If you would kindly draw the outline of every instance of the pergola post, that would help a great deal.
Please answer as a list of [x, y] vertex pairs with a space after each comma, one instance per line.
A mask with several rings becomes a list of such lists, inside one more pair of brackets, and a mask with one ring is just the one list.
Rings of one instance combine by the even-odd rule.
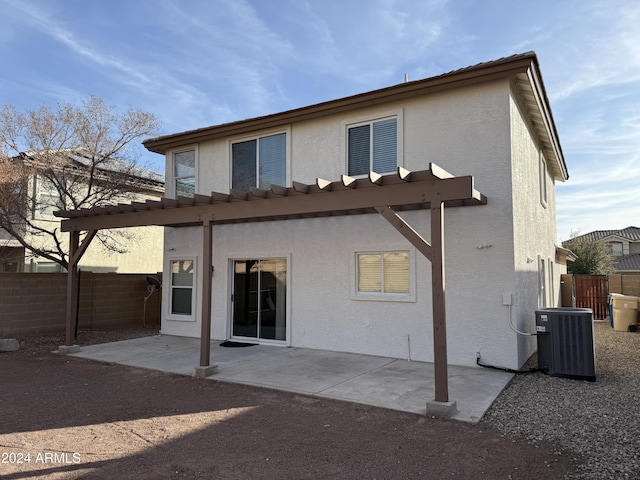
[[195, 367], [195, 376], [203, 378], [216, 373], [217, 369], [217, 365], [210, 365], [210, 347], [211, 325], [212, 299], [212, 277], [213, 273], [212, 256], [213, 241], [212, 238], [212, 221], [203, 221], [203, 238], [202, 293], [201, 316], [201, 328], [200, 363], [198, 367]]
[[444, 204], [439, 199], [431, 202], [430, 212], [431, 216], [431, 233], [432, 257], [431, 261], [432, 273], [432, 299], [433, 321], [434, 355], [435, 383], [435, 402], [448, 402], [448, 370], [446, 324], [445, 281], [444, 248]]
[[430, 202], [431, 244], [428, 242], [390, 207], [374, 207], [380, 214], [421, 253], [431, 262], [432, 274], [432, 312], [434, 357], [435, 399], [427, 402], [427, 413], [449, 417], [454, 415], [457, 410], [455, 401], [449, 401], [448, 388], [448, 369], [446, 323], [445, 280], [444, 249], [444, 211], [445, 205], [440, 196], [435, 192]]
[[90, 230], [80, 244], [80, 230], [72, 230], [70, 233], [69, 252], [67, 272], [66, 316], [65, 321], [65, 345], [58, 348], [58, 353], [72, 353], [81, 350], [78, 346], [72, 344], [75, 340], [73, 326], [78, 314], [79, 286], [78, 264], [89, 245], [97, 233], [97, 230]]
[[67, 274], [66, 314], [65, 329], [65, 347], [71, 347], [75, 339], [73, 337], [73, 324], [77, 314], [79, 290], [78, 273], [77, 262], [73, 263], [77, 251], [79, 246], [79, 231], [70, 231], [69, 256]]

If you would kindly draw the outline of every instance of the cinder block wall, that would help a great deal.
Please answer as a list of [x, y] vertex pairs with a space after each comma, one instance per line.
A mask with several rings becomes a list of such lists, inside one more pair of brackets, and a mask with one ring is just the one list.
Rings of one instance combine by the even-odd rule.
[[[0, 338], [16, 337], [40, 334], [65, 332], [67, 274], [56, 273], [44, 274], [22, 273], [0, 273]], [[144, 310], [144, 298], [148, 293], [148, 285], [145, 274], [124, 274], [81, 272], [80, 287], [79, 321], [78, 328], [83, 329], [110, 328], [138, 325], [160, 325], [161, 297], [160, 293], [154, 293], [149, 299]], [[162, 277], [158, 274], [153, 274], [157, 279]]]
[[609, 293], [618, 293], [633, 296], [640, 296], [640, 275], [630, 275], [612, 274], [608, 276], [609, 286]]

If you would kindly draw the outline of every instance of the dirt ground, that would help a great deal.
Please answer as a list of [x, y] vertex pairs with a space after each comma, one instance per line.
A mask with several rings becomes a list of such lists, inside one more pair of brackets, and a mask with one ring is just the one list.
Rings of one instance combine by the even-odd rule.
[[[556, 479], [573, 469], [571, 459], [549, 445], [531, 445], [521, 438], [508, 437], [480, 426], [349, 403], [90, 361], [50, 353], [63, 343], [60, 336], [26, 339], [18, 352], [0, 352], [0, 479], [26, 479], [306, 479]], [[79, 344], [91, 344], [152, 333], [138, 329], [118, 332], [80, 332]]]

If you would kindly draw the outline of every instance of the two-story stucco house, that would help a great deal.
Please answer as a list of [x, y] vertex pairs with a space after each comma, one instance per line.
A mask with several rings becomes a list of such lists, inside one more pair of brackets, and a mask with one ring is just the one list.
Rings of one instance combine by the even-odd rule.
[[[583, 239], [601, 242], [607, 244], [614, 261], [614, 266], [616, 273], [625, 274], [636, 274], [640, 273], [640, 228], [632, 226], [618, 230], [598, 230], [590, 232], [586, 234], [577, 236], [576, 239]], [[565, 241], [564, 244], [569, 245], [572, 241]]]
[[[264, 195], [273, 186], [287, 187], [366, 177], [371, 171], [383, 175], [428, 169], [431, 162], [455, 176], [472, 176], [486, 203], [478, 206], [446, 208], [444, 226], [448, 363], [475, 366], [477, 351], [485, 362], [518, 369], [536, 349], [534, 337], [521, 336], [514, 331], [534, 332], [536, 308], [558, 305], [559, 276], [566, 271], [562, 250], [556, 247], [555, 181], [567, 181], [568, 174], [536, 55], [530, 52], [424, 79], [280, 113], [145, 140], [148, 149], [166, 156], [166, 197], [208, 196], [213, 192], [231, 192], [231, 196]], [[198, 227], [165, 228], [165, 244], [162, 334], [199, 337], [201, 332], [203, 284], [201, 272], [212, 268], [211, 338], [265, 343], [433, 361], [433, 329], [431, 321], [432, 281], [428, 260], [377, 212], [354, 215], [329, 215], [318, 218], [271, 218], [263, 222], [214, 224], [212, 265], [203, 265], [202, 236]], [[400, 214], [424, 238], [430, 238], [429, 214], [420, 209]]]
[[[66, 175], [69, 181], [68, 193], [61, 194], [57, 186], [49, 180], [38, 165], [40, 152], [25, 152], [12, 160], [26, 164], [30, 171], [25, 189], [27, 193], [22, 198], [24, 203], [22, 212], [16, 217], [12, 226], [33, 250], [26, 249], [19, 240], [0, 227], [0, 272], [16, 272], [43, 273], [64, 271], [61, 265], [37, 253], [41, 251], [55, 252], [59, 241], [61, 250], [68, 250], [67, 237], [62, 235], [42, 234], [57, 230], [60, 220], [54, 216], [54, 212], [69, 206], [69, 195], [78, 199], [86, 194], [89, 182], [93, 182], [95, 203], [142, 201], [149, 199], [157, 200], [164, 195], [164, 176], [142, 167], [128, 165], [116, 159], [101, 162], [95, 166], [87, 153], [78, 148], [58, 150], [46, 153], [70, 173], [57, 172], [56, 178], [59, 184]], [[103, 273], [111, 272], [124, 273], [155, 273], [162, 270], [163, 228], [155, 226], [143, 228], [136, 227], [125, 231], [104, 231], [116, 248], [106, 248], [102, 242], [96, 242], [88, 249], [79, 266], [82, 270]], [[117, 196], [109, 192], [110, 187], [104, 187], [99, 184], [106, 178], [115, 178], [121, 171], [122, 194]], [[92, 166], [96, 168], [96, 173], [88, 173]]]
[[[525, 53], [436, 76], [280, 113], [145, 140], [147, 149], [166, 156], [166, 197], [159, 201], [62, 213], [62, 227], [77, 244], [80, 232], [104, 228], [165, 225], [162, 334], [201, 337], [201, 367], [209, 365], [209, 338], [379, 355], [436, 363], [436, 402], [438, 398], [438, 364], [475, 365], [478, 351], [485, 363], [518, 369], [536, 349], [535, 338], [515, 332], [535, 332], [535, 309], [556, 304], [567, 251], [556, 246], [555, 181], [566, 181], [568, 174], [535, 53]], [[70, 325], [75, 303], [72, 295], [68, 297], [67, 345], [71, 345]]]

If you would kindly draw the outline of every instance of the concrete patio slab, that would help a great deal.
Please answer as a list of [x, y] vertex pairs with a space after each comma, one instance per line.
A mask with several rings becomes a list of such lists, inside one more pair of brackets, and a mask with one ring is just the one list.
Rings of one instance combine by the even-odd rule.
[[[221, 347], [219, 341], [211, 341], [211, 363], [217, 365], [217, 372], [209, 379], [269, 388], [353, 402], [419, 414], [426, 414], [426, 403], [434, 397], [434, 364], [374, 356], [267, 345], [233, 348]], [[84, 346], [70, 356], [192, 376], [199, 363], [199, 339], [159, 335], [98, 345]], [[458, 411], [452, 419], [468, 422], [477, 422], [512, 378], [512, 374], [494, 370], [449, 366], [449, 398], [456, 403]]]

